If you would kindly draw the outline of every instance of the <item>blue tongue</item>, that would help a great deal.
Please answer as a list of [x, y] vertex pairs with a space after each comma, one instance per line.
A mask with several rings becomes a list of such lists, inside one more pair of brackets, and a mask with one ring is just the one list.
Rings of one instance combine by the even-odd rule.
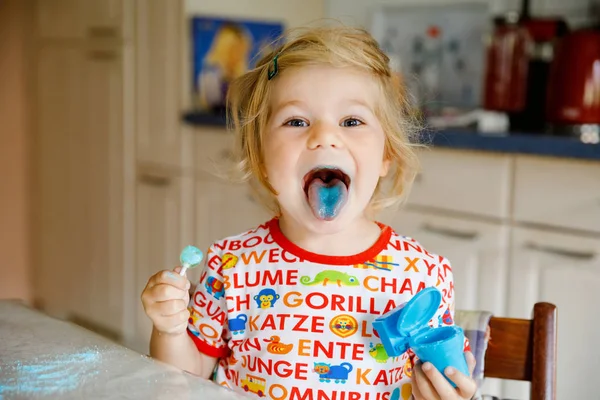
[[326, 184], [320, 179], [315, 179], [310, 185], [308, 191], [308, 201], [315, 216], [319, 219], [328, 221], [335, 219], [345, 204], [347, 199], [347, 189], [344, 183], [337, 179], [334, 180]]

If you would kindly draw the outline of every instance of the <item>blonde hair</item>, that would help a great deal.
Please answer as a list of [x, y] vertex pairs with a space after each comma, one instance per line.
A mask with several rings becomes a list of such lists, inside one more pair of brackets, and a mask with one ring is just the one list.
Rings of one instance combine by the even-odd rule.
[[[250, 182], [271, 210], [280, 213], [275, 197], [276, 192], [267, 179], [263, 159], [263, 135], [270, 115], [269, 102], [273, 81], [290, 68], [312, 65], [325, 65], [337, 67], [348, 67], [369, 73], [378, 81], [383, 100], [377, 107], [376, 113], [386, 135], [384, 155], [390, 162], [391, 167], [388, 175], [379, 182], [369, 207], [373, 211], [402, 203], [407, 197], [419, 167], [418, 159], [413, 148], [417, 144], [412, 139], [417, 135], [418, 125], [399, 76], [390, 69], [389, 59], [372, 36], [363, 29], [341, 26], [300, 28], [287, 32], [278, 44], [261, 57], [254, 68], [232, 82], [227, 95], [228, 121], [236, 136], [235, 154], [237, 158], [236, 171], [241, 180]], [[275, 66], [276, 56], [277, 74], [271, 81], [268, 76]]]

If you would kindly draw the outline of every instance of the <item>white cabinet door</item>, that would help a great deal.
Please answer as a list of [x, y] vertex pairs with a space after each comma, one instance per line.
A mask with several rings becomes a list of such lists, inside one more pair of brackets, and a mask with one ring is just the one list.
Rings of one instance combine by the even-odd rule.
[[37, 0], [36, 6], [37, 33], [41, 39], [83, 39], [87, 38], [94, 39], [118, 39], [129, 36], [132, 21], [131, 14], [134, 4], [134, 0]]
[[515, 161], [515, 177], [514, 181], [515, 193], [513, 200], [513, 220], [539, 225], [556, 227], [558, 229], [586, 231], [600, 233], [600, 162], [547, 158], [527, 156], [518, 156]]
[[131, 99], [127, 95], [126, 70], [131, 68], [131, 48], [98, 48], [82, 49], [81, 95], [78, 113], [81, 120], [80, 130], [69, 145], [76, 162], [73, 166], [73, 191], [68, 194], [73, 202], [72, 209], [80, 209], [82, 214], [75, 223], [78, 227], [74, 232], [80, 247], [74, 250], [78, 258], [73, 266], [78, 276], [77, 298], [74, 305], [74, 314], [82, 323], [112, 332], [118, 337], [122, 337], [124, 320], [123, 307], [124, 296], [123, 275], [126, 253], [131, 250], [124, 247], [127, 225], [133, 225], [132, 216], [126, 213], [126, 169], [131, 168], [133, 155], [127, 144], [133, 134], [130, 119]]
[[81, 138], [81, 82], [83, 59], [81, 51], [75, 48], [63, 47], [46, 47], [40, 49], [37, 56], [36, 133], [34, 155], [35, 164], [34, 171], [37, 183], [33, 197], [36, 226], [34, 261], [35, 273], [33, 274], [36, 304], [51, 315], [62, 318], [68, 318], [73, 302], [73, 291], [71, 285], [75, 251], [84, 233], [75, 234], [78, 227], [75, 223], [85, 217], [83, 205], [75, 201], [68, 194], [78, 194], [74, 183], [80, 171], [77, 165], [77, 159], [70, 146], [78, 145]]
[[125, 246], [125, 233], [132, 218], [127, 214], [125, 170], [131, 166], [132, 154], [127, 152], [127, 141], [132, 135], [127, 109], [131, 107], [123, 77], [125, 68], [130, 68], [130, 51], [126, 48], [88, 48], [58, 44], [44, 46], [39, 50], [38, 77], [38, 168], [40, 212], [39, 261], [36, 265], [41, 273], [35, 287], [50, 312], [64, 318], [69, 318], [100, 333], [119, 339], [123, 332], [123, 273], [128, 250]]
[[471, 215], [478, 215], [495, 218], [508, 218], [510, 210], [511, 186], [511, 157], [505, 154], [497, 154], [469, 151], [458, 151], [454, 149], [439, 149], [419, 151], [419, 158], [422, 164], [422, 170], [416, 180], [409, 197], [408, 201], [410, 205]]
[[480, 309], [490, 311], [497, 315], [505, 315], [507, 268], [508, 230], [506, 226], [421, 212], [403, 210], [392, 216], [384, 217], [382, 221], [390, 224], [398, 234], [411, 237], [418, 241], [430, 251], [448, 258], [452, 264], [456, 291], [456, 308], [466, 310]]
[[250, 188], [246, 185], [233, 184], [207, 177], [202, 180], [202, 174], [196, 182], [196, 224], [197, 230], [196, 239], [198, 243], [206, 248], [214, 241], [249, 230], [269, 220], [272, 216], [259, 202], [252, 197]]
[[[390, 224], [398, 234], [408, 236], [418, 241], [430, 252], [444, 256], [451, 262], [455, 285], [456, 309], [467, 310], [482, 310], [489, 311], [498, 316], [506, 315], [508, 267], [508, 256], [509, 230], [507, 226], [413, 211], [401, 211], [382, 216], [381, 221]], [[487, 378], [482, 389], [482, 393], [501, 397], [501, 381]]]
[[179, 256], [182, 246], [182, 237], [186, 236], [182, 229], [182, 217], [191, 218], [191, 212], [182, 207], [182, 202], [185, 184], [182, 178], [154, 172], [139, 172], [136, 194], [136, 253], [134, 287], [130, 292], [132, 296], [128, 300], [135, 311], [135, 319], [134, 338], [128, 338], [127, 345], [139, 352], [147, 353], [152, 326], [151, 322], [145, 314], [140, 300], [140, 296], [149, 278], [160, 270], [171, 269], [179, 265]]
[[86, 0], [83, 9], [83, 13], [82, 18], [85, 24], [85, 33], [88, 38], [101, 39], [106, 39], [127, 38], [131, 36], [131, 30], [135, 20], [133, 14], [134, 7], [137, 7], [135, 0]]
[[224, 182], [212, 182], [213, 196], [210, 197], [213, 202], [210, 208], [215, 209], [220, 208], [221, 214], [217, 220], [211, 220], [211, 233], [217, 238], [222, 238], [229, 235], [238, 234], [254, 228], [270, 219], [270, 215], [263, 207], [252, 195], [250, 188], [246, 185], [241, 185]]
[[84, 36], [84, 22], [81, 17], [83, 12], [84, 3], [78, 0], [55, 0], [51, 1], [45, 0], [37, 0], [35, 5], [36, 11], [37, 33], [42, 38], [58, 38], [62, 39], [69, 38], [80, 38]]
[[[600, 301], [600, 238], [587, 237], [528, 229], [515, 229], [513, 237], [513, 252], [509, 285], [509, 315], [519, 318], [530, 318], [534, 303], [543, 301], [555, 304], [558, 310], [558, 350], [557, 381], [558, 399], [588, 399], [597, 398], [596, 373], [600, 368], [600, 352], [597, 343], [600, 333], [600, 322], [596, 319], [597, 307]], [[529, 384], [507, 382], [505, 396], [509, 398], [528, 399]]]
[[146, 0], [137, 2], [136, 13], [136, 73], [134, 78], [136, 82], [137, 146], [137, 159], [142, 162], [177, 166], [181, 166], [181, 106], [180, 102], [181, 84], [181, 55], [183, 40], [181, 36], [182, 12], [180, 1], [162, 0]]

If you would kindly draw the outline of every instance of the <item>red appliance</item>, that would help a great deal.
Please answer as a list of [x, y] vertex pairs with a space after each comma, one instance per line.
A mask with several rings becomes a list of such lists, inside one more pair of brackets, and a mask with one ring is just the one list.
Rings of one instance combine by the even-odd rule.
[[558, 47], [551, 69], [548, 88], [547, 111], [547, 119], [554, 133], [579, 135], [585, 133], [581, 130], [589, 129], [589, 125], [600, 125], [600, 26], [575, 31], [564, 37]]
[[484, 89], [484, 107], [489, 110], [512, 113], [521, 111], [525, 108], [527, 79], [529, 59], [528, 50], [532, 44], [531, 36], [525, 27], [519, 24], [517, 19], [513, 15], [506, 18], [495, 18], [494, 23], [494, 32], [487, 49], [487, 56]]
[[561, 18], [531, 18], [529, 12], [529, 0], [523, 0], [521, 14], [511, 14], [503, 18], [496, 18], [494, 22], [494, 32], [487, 50], [486, 70], [484, 86], [484, 108], [495, 111], [508, 113], [511, 131], [537, 132], [542, 133], [546, 124], [545, 108], [547, 84], [555, 39], [567, 32], [567, 24]]

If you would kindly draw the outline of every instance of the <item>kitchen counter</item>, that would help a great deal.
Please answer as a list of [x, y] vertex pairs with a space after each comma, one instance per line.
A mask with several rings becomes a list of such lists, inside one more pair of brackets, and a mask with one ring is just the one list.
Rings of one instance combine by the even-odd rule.
[[573, 138], [534, 134], [486, 135], [471, 131], [455, 130], [443, 130], [436, 132], [428, 132], [423, 134], [423, 141], [435, 147], [474, 150], [493, 152], [521, 154], [567, 158], [595, 160], [600, 160], [600, 144], [587, 144]]
[[18, 301], [0, 301], [0, 399], [136, 399], [209, 399], [230, 400], [246, 398], [208, 381], [189, 374], [118, 345], [102, 337], [73, 324], [57, 320], [31, 309]]

